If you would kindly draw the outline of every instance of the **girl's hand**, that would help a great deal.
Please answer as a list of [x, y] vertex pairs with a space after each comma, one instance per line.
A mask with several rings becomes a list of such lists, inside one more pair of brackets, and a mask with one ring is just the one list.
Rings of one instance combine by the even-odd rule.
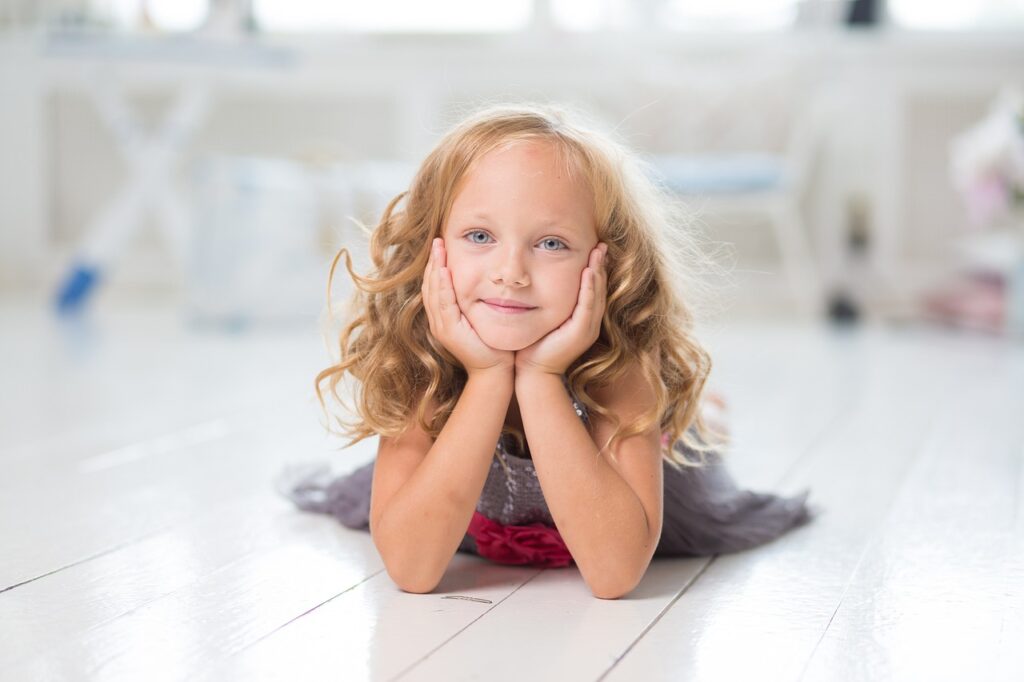
[[430, 329], [435, 338], [460, 361], [468, 373], [497, 368], [506, 368], [510, 370], [514, 367], [514, 352], [492, 349], [482, 341], [462, 312], [457, 302], [450, 271], [446, 266], [446, 256], [442, 239], [435, 238], [431, 247], [431, 254], [424, 273], [421, 291]]
[[598, 339], [605, 307], [607, 291], [607, 276], [605, 266], [607, 244], [599, 243], [591, 252], [588, 266], [582, 272], [580, 289], [576, 306], [570, 318], [565, 322], [530, 346], [517, 352], [515, 356], [515, 367], [517, 376], [523, 373], [539, 372], [563, 375], [570, 364], [582, 355]]

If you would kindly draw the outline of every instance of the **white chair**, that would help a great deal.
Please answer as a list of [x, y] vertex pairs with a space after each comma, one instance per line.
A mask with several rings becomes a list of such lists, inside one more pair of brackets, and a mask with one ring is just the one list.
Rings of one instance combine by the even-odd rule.
[[771, 225], [791, 294], [801, 312], [812, 315], [824, 313], [824, 284], [800, 207], [808, 189], [812, 168], [828, 118], [829, 98], [806, 83], [803, 75], [790, 70], [759, 69], [755, 72], [706, 70], [648, 81], [639, 100], [652, 103], [644, 109], [625, 116], [634, 137], [652, 152], [646, 155], [663, 184], [696, 210], [701, 218], [710, 221], [735, 217], [758, 225], [757, 216]]

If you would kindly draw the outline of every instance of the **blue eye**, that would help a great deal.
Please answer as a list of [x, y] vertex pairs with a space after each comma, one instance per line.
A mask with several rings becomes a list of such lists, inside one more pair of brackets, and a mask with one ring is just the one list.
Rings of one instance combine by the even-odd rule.
[[568, 248], [565, 243], [558, 239], [554, 238], [547, 238], [541, 241], [542, 244], [554, 244], [558, 247], [550, 249], [545, 250], [562, 250]]
[[[481, 230], [474, 230], [466, 234], [466, 235], [473, 243], [478, 244], [483, 244], [487, 243], [486, 239], [489, 239], [489, 235], [485, 232]], [[482, 235], [485, 239], [484, 241], [478, 240], [473, 237], [476, 235]]]

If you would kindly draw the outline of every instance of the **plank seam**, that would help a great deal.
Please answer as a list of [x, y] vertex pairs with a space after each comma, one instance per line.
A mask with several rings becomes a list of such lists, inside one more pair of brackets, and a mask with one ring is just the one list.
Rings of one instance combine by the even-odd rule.
[[873, 535], [863, 546], [856, 564], [850, 572], [835, 608], [805, 662], [796, 681], [801, 682], [805, 677], [817, 651], [854, 582], [859, 570], [865, 559], [877, 543], [880, 531], [888, 521], [905, 491], [908, 482], [915, 469], [919, 465], [928, 445], [935, 439], [939, 428], [933, 416], [941, 412], [940, 404], [944, 405], [953, 401], [948, 398], [944, 401], [934, 401], [932, 413], [933, 419], [929, 420], [926, 434], [922, 439], [916, 453], [910, 457], [900, 478], [900, 482], [890, 499], [884, 515], [873, 531]]
[[613, 670], [648, 632], [652, 629], [699, 578], [714, 562], [719, 555], [714, 555], [704, 564], [698, 572], [691, 577], [676, 594], [627, 647], [612, 663], [606, 671], [598, 678], [598, 682], [605, 679]]

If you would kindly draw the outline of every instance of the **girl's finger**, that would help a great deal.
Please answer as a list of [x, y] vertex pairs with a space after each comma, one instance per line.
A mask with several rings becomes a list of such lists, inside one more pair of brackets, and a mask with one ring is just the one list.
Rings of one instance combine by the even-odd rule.
[[436, 261], [435, 266], [438, 272], [438, 285], [437, 290], [439, 313], [442, 319], [442, 324], [453, 326], [459, 322], [461, 315], [461, 311], [457, 303], [450, 271], [446, 263], [446, 256], [443, 239], [437, 238], [435, 242], [435, 255]]
[[446, 267], [439, 267], [439, 284], [438, 299], [440, 310], [440, 314], [446, 324], [454, 325], [458, 323], [461, 315], [461, 311], [457, 303], [453, 285], [451, 278], [450, 270]]
[[592, 336], [595, 331], [599, 331], [603, 312], [603, 299], [600, 289], [603, 285], [599, 267], [590, 270], [589, 277], [589, 283], [586, 289], [586, 306], [587, 316], [586, 325]]
[[436, 252], [437, 266], [440, 267], [447, 267], [446, 258], [446, 253], [443, 239], [439, 238], [435, 240], [436, 246]]
[[588, 317], [592, 314], [594, 288], [593, 287], [593, 270], [588, 266], [582, 271], [581, 284], [577, 304], [571, 317], [576, 323], [587, 325], [588, 321]]
[[597, 276], [596, 281], [596, 289], [597, 297], [600, 303], [600, 309], [601, 315], [603, 315], [604, 307], [607, 301], [607, 289], [608, 275], [606, 262], [607, 260], [607, 245], [602, 243], [602, 246], [599, 265], [596, 272]]
[[591, 258], [590, 267], [593, 275], [592, 284], [596, 291], [599, 287], [604, 271], [603, 263], [604, 257], [603, 252], [599, 245], [595, 248]]
[[596, 283], [595, 298], [592, 322], [594, 336], [599, 335], [605, 310], [606, 304], [607, 294], [606, 290], [607, 286], [607, 278], [600, 269], [595, 278]]

